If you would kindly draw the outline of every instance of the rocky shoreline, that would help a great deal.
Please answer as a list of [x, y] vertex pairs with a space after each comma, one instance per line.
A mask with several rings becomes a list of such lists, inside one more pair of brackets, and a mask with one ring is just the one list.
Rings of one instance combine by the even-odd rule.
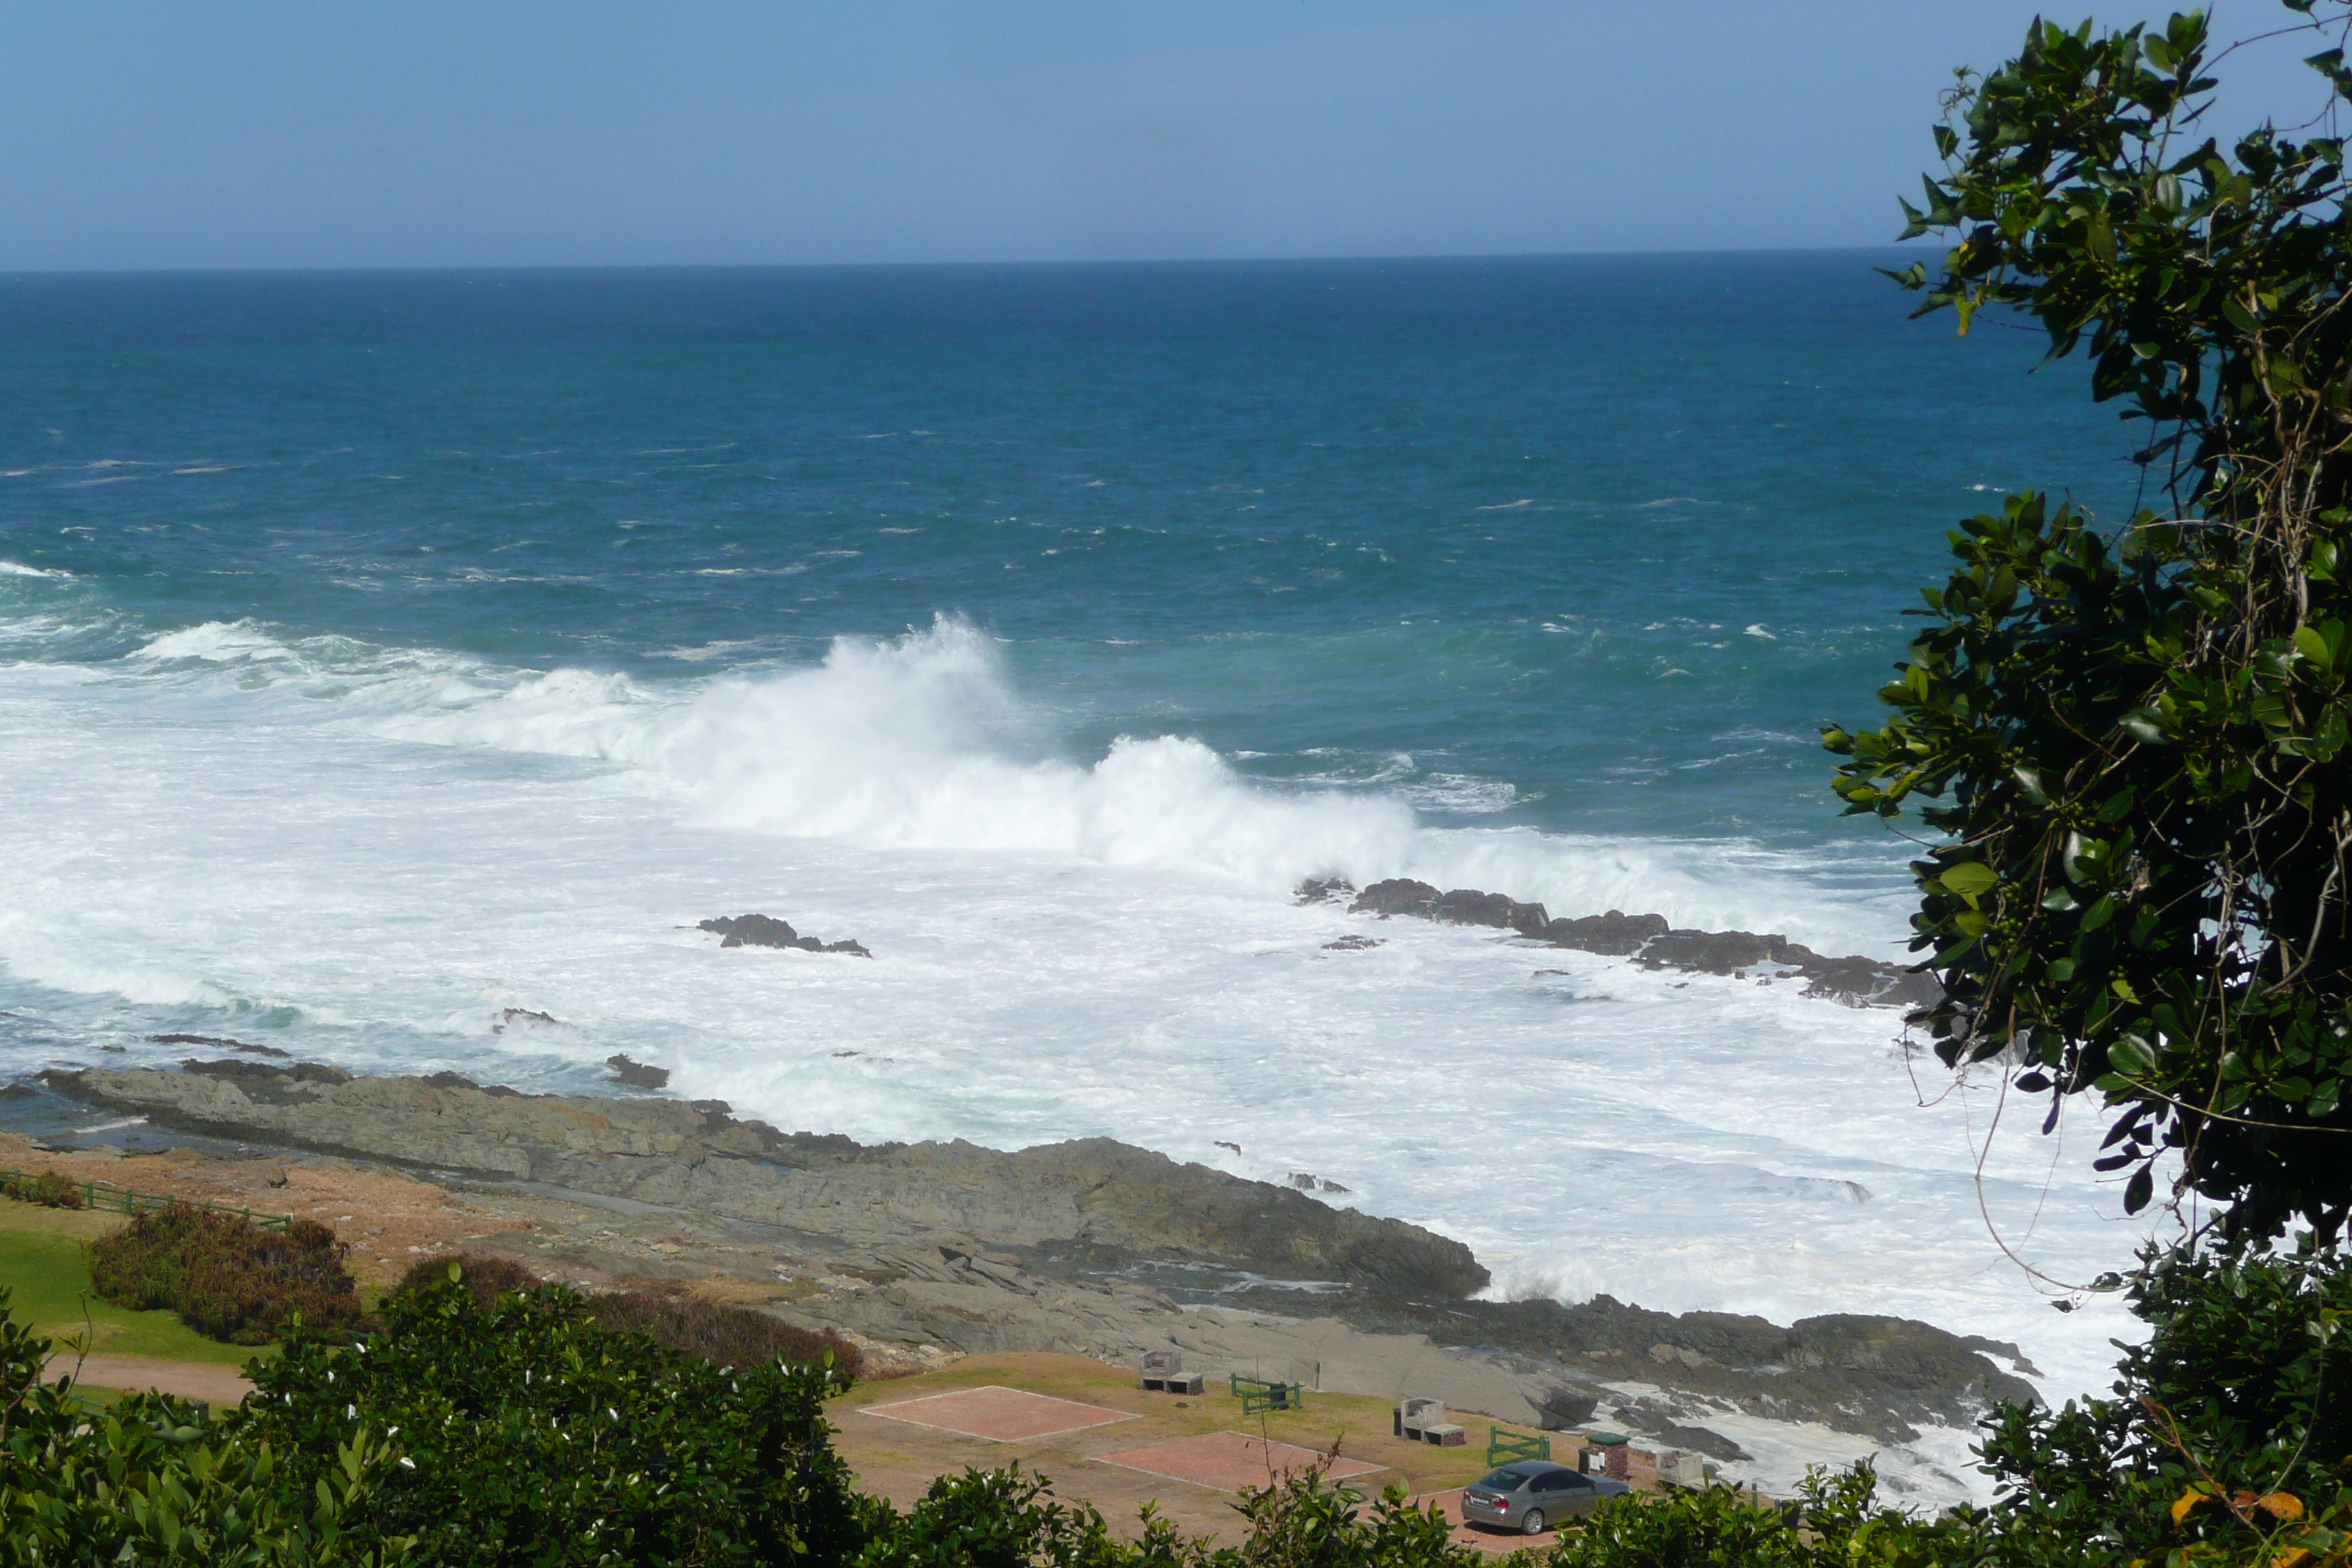
[[[1674, 928], [1664, 916], [1654, 913], [1629, 915], [1616, 910], [1581, 918], [1551, 917], [1541, 903], [1527, 903], [1477, 889], [1442, 890], [1428, 883], [1404, 879], [1383, 879], [1359, 890], [1344, 878], [1307, 879], [1295, 892], [1300, 904], [1349, 900], [1349, 911], [1387, 919], [1402, 916], [1514, 931], [1531, 942], [1602, 955], [1630, 957], [1643, 967], [1729, 975], [1801, 977], [1807, 983], [1803, 995], [1862, 1006], [1925, 1007], [1938, 1000], [1942, 991], [1931, 976], [1908, 967], [1857, 956], [1828, 957], [1777, 933]], [[1355, 938], [1327, 944], [1338, 950], [1372, 945], [1367, 939]]]
[[1566, 1427], [1601, 1416], [1644, 1436], [1738, 1460], [1739, 1444], [1706, 1424], [1730, 1415], [1822, 1425], [1874, 1445], [1912, 1442], [1924, 1426], [1967, 1426], [1991, 1398], [2032, 1399], [2016, 1348], [1886, 1317], [1823, 1316], [1784, 1326], [1731, 1313], [1659, 1313], [1600, 1297], [1582, 1304], [1475, 1300], [1489, 1277], [1465, 1246], [1426, 1230], [1101, 1138], [1004, 1152], [964, 1142], [862, 1145], [839, 1135], [781, 1131], [716, 1101], [529, 1095], [443, 1073], [425, 1078], [362, 1078], [319, 1064], [191, 1059], [179, 1068], [56, 1070], [43, 1076], [57, 1093], [188, 1133], [409, 1173], [495, 1210], [497, 1194], [572, 1202], [610, 1219], [590, 1237], [516, 1229], [478, 1241], [551, 1274], [591, 1282], [633, 1271], [719, 1289], [810, 1328], [836, 1328], [876, 1348], [881, 1364], [928, 1365], [945, 1354], [1059, 1350], [1124, 1363], [1148, 1350], [1181, 1349], [1193, 1366], [1298, 1378], [1359, 1393], [1428, 1394], [1504, 1419]]

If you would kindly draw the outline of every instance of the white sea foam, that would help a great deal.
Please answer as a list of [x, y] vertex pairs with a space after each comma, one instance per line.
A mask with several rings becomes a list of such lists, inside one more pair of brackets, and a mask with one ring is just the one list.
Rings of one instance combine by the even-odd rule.
[[[1802, 999], [1796, 985], [1662, 973], [1477, 931], [1293, 906], [1287, 890], [1303, 874], [1404, 875], [1547, 900], [1559, 913], [1655, 909], [1685, 924], [1783, 931], [1826, 951], [1891, 951], [1898, 906], [1884, 865], [1709, 844], [1425, 826], [1389, 783], [1268, 787], [1190, 737], [1140, 735], [1074, 755], [1013, 686], [989, 637], [947, 620], [896, 640], [843, 639], [818, 667], [669, 682], [578, 670], [507, 671], [430, 649], [384, 649], [235, 622], [183, 628], [104, 665], [0, 665], [0, 1010], [47, 1021], [5, 1067], [89, 1058], [54, 1042], [160, 1032], [269, 1028], [309, 1057], [577, 1089], [614, 1049], [673, 1068], [673, 1088], [784, 1123], [872, 1139], [962, 1136], [1002, 1146], [1104, 1133], [1268, 1179], [1309, 1170], [1353, 1189], [1349, 1202], [1457, 1235], [1492, 1262], [1498, 1294], [1611, 1295], [1664, 1310], [1892, 1312], [2021, 1343], [2055, 1397], [2098, 1386], [2123, 1321], [2108, 1300], [2062, 1318], [1985, 1233], [1978, 1172], [1993, 1088], [1973, 1086], [1923, 1109], [1891, 1015]], [[2126, 1260], [2137, 1234], [2084, 1172], [2088, 1151], [2009, 1116], [1983, 1163], [1981, 1201], [2012, 1245], [2053, 1274], [2080, 1280]], [[873, 962], [718, 949], [692, 922], [757, 909], [872, 948]], [[1955, 1492], [1937, 1438], [1888, 1462], [1929, 1499]], [[492, 1034], [507, 1006], [550, 1012], [565, 1028]], [[1369, 951], [1327, 950], [1348, 933], [1381, 937]], [[1784, 1458], [1829, 1456], [1783, 1433]]]
[[[712, 681], [681, 695], [622, 678], [566, 669], [521, 680], [494, 696], [448, 710], [393, 713], [378, 731], [400, 738], [633, 763], [685, 793], [707, 824], [893, 848], [1062, 854], [1092, 863], [1223, 874], [1265, 891], [1288, 889], [1307, 875], [1346, 874], [1360, 883], [1393, 876], [1501, 890], [1580, 914], [1614, 908], [1659, 910], [1681, 924], [1779, 931], [1816, 945], [1893, 953], [1892, 906], [1826, 900], [1819, 862], [1725, 841], [1601, 840], [1522, 829], [1434, 829], [1417, 823], [1412, 798], [1461, 815], [1502, 810], [1516, 795], [1508, 783], [1436, 773], [1405, 794], [1279, 790], [1244, 780], [1211, 749], [1186, 736], [1124, 736], [1094, 761], [1057, 756], [1008, 685], [994, 642], [969, 624], [943, 616], [932, 627], [887, 641], [838, 638], [819, 668]], [[1328, 782], [1376, 784], [1408, 775], [1413, 760], [1402, 756], [1367, 779]]]
[[36, 567], [0, 558], [0, 576], [12, 576], [26, 578], [70, 579], [73, 574], [62, 569]]

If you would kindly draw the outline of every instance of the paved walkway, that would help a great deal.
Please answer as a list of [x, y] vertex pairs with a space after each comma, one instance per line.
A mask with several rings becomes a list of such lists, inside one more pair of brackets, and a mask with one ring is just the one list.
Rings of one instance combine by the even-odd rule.
[[253, 1390], [253, 1384], [233, 1367], [215, 1364], [174, 1362], [135, 1356], [92, 1354], [81, 1359], [78, 1373], [74, 1355], [68, 1351], [53, 1355], [46, 1370], [50, 1378], [74, 1373], [78, 1382], [96, 1387], [131, 1390], [153, 1390], [222, 1405], [236, 1405]]

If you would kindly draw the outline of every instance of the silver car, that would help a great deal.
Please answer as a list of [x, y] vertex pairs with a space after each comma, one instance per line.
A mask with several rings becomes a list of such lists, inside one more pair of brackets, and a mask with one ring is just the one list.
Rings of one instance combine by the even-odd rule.
[[1626, 1494], [1631, 1489], [1622, 1481], [1584, 1475], [1558, 1464], [1543, 1461], [1520, 1461], [1502, 1466], [1464, 1490], [1461, 1511], [1465, 1521], [1538, 1534], [1567, 1517], [1589, 1511], [1603, 1499]]

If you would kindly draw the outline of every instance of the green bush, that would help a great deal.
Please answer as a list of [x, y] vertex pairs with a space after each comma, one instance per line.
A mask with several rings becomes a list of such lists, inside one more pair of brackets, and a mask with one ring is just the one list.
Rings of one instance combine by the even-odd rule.
[[85, 1206], [81, 1185], [59, 1172], [46, 1171], [0, 1178], [0, 1196], [55, 1208], [77, 1209]]
[[833, 1331], [811, 1331], [749, 1309], [718, 1305], [686, 1296], [634, 1290], [597, 1295], [588, 1300], [588, 1311], [600, 1325], [613, 1332], [646, 1334], [666, 1345], [719, 1366], [742, 1366], [781, 1360], [800, 1364], [827, 1361], [853, 1382], [863, 1373], [862, 1358], [856, 1348]]
[[163, 1395], [137, 1394], [94, 1418], [65, 1380], [40, 1380], [51, 1345], [7, 1316], [8, 1289], [0, 1286], [0, 1566], [17, 1568], [389, 1568], [410, 1560], [409, 1542], [368, 1530], [361, 1541], [348, 1526], [367, 1509], [375, 1480], [394, 1465], [394, 1457], [381, 1431], [358, 1431], [319, 1466], [315, 1486], [295, 1491], [277, 1452], [207, 1426], [201, 1406]]
[[[595, 1322], [611, 1332], [644, 1334], [668, 1347], [720, 1367], [751, 1366], [781, 1360], [796, 1364], [826, 1362], [853, 1382], [863, 1374], [862, 1358], [856, 1347], [832, 1331], [812, 1331], [751, 1310], [717, 1305], [675, 1291], [635, 1289], [585, 1297], [586, 1309]], [[544, 1283], [528, 1268], [505, 1258], [463, 1253], [418, 1262], [409, 1269], [392, 1293], [396, 1297], [436, 1286], [447, 1278], [450, 1265], [458, 1266], [461, 1282], [482, 1310], [496, 1309], [503, 1296], [527, 1294]]]
[[459, 1278], [478, 1306], [485, 1310], [495, 1309], [504, 1294], [524, 1294], [540, 1288], [544, 1282], [528, 1268], [512, 1260], [490, 1255], [461, 1252], [455, 1255], [425, 1259], [412, 1265], [386, 1299], [433, 1288], [449, 1278], [448, 1269], [453, 1263], [460, 1268]]
[[358, 1327], [362, 1318], [354, 1281], [342, 1264], [346, 1250], [325, 1226], [297, 1219], [282, 1230], [261, 1226], [241, 1217], [176, 1203], [136, 1215], [127, 1226], [89, 1245], [89, 1258], [94, 1290], [103, 1300], [136, 1310], [169, 1309], [202, 1335], [232, 1343], [263, 1344], [283, 1336], [299, 1318], [303, 1332], [341, 1337]]
[[608, 1563], [730, 1565], [847, 1563], [865, 1543], [874, 1506], [855, 1495], [846, 1465], [832, 1448], [822, 1402], [848, 1384], [836, 1369], [770, 1363], [724, 1371], [640, 1336], [599, 1328], [582, 1297], [562, 1286], [502, 1296], [487, 1310], [443, 1262], [443, 1279], [392, 1297], [383, 1307], [384, 1331], [341, 1348], [306, 1341], [251, 1370], [258, 1393], [226, 1419], [232, 1432], [282, 1455], [287, 1484], [299, 1490], [327, 1472], [340, 1448], [372, 1430], [388, 1433], [401, 1451], [368, 1500], [370, 1540], [416, 1537], [421, 1559], [441, 1568]]

